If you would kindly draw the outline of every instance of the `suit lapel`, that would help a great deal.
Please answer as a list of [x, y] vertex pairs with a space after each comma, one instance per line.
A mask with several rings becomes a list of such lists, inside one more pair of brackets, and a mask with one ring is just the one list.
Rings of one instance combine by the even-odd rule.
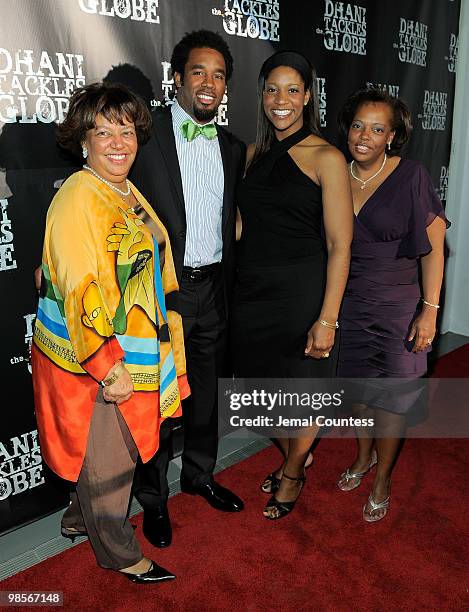
[[155, 139], [160, 149], [162, 157], [166, 165], [169, 178], [173, 182], [178, 199], [178, 203], [185, 219], [185, 210], [183, 190], [181, 174], [174, 135], [171, 112], [169, 110], [158, 115], [153, 127]]
[[231, 197], [233, 189], [234, 174], [232, 171], [232, 151], [226, 135], [223, 130], [217, 126], [217, 130], [221, 154], [224, 174], [224, 189], [223, 198], [222, 221], [222, 233], [224, 234], [226, 228], [231, 206], [233, 206], [232, 198]]
[[[181, 174], [174, 135], [171, 112], [169, 110], [162, 112], [155, 118], [153, 127], [155, 139], [160, 149], [162, 157], [166, 166], [169, 178], [174, 185], [177, 196], [177, 205], [184, 221], [185, 219], [185, 207]], [[226, 229], [231, 210], [234, 205], [232, 199], [235, 178], [235, 174], [232, 169], [232, 149], [225, 132], [216, 125], [224, 173], [224, 184], [222, 218], [222, 234], [224, 234]]]

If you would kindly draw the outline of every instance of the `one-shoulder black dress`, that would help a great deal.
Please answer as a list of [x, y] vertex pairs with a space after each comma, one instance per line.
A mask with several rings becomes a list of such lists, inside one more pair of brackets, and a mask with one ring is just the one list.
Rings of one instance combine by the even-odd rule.
[[237, 377], [266, 378], [311, 378], [329, 377], [335, 371], [335, 351], [326, 359], [316, 360], [304, 355], [308, 331], [320, 314], [325, 290], [327, 255], [324, 240], [321, 188], [301, 171], [288, 153], [289, 149], [309, 136], [311, 132], [304, 126], [292, 135], [275, 143], [267, 153], [250, 167], [238, 190], [237, 202], [242, 218], [242, 237], [238, 244], [237, 277], [231, 328], [234, 372]]

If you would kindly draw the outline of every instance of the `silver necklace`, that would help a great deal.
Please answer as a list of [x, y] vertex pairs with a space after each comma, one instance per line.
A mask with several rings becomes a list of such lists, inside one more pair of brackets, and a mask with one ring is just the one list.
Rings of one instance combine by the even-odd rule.
[[125, 180], [127, 188], [127, 191], [123, 191], [101, 176], [93, 169], [89, 165], [84, 164], [83, 169], [90, 171], [93, 175], [107, 185], [113, 190], [119, 194], [124, 197], [130, 195], [131, 190], [129, 181], [126, 178]]
[[381, 166], [377, 172], [366, 180], [363, 180], [354, 174], [353, 169], [354, 160], [351, 162], [350, 167], [350, 172], [353, 178], [361, 183], [362, 183], [360, 189], [363, 190], [366, 188], [368, 182], [377, 177], [382, 171], [383, 170], [387, 160], [386, 152]]

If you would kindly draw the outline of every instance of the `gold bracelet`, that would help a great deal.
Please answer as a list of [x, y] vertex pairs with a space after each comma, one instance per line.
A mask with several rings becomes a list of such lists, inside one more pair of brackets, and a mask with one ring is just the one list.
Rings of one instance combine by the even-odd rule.
[[337, 329], [339, 328], [339, 324], [337, 321], [334, 323], [330, 323], [322, 319], [318, 319], [318, 322], [325, 327], [329, 328], [330, 329]]
[[440, 306], [439, 304], [434, 304], [429, 302], [422, 298], [422, 303], [426, 305], [432, 307], [439, 310]]
[[103, 387], [107, 387], [110, 386], [116, 382], [120, 375], [121, 371], [124, 367], [123, 363], [119, 361], [119, 363], [115, 369], [109, 377], [105, 379], [103, 379], [102, 383], [101, 383]]

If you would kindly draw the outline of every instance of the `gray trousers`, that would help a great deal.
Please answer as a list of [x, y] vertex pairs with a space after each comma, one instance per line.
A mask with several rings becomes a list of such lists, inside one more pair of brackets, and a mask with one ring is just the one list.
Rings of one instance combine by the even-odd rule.
[[86, 531], [98, 563], [101, 567], [116, 570], [131, 566], [141, 560], [143, 555], [127, 515], [135, 466], [138, 456], [138, 451], [123, 417], [115, 404], [105, 402], [100, 388], [94, 407], [84, 461], [75, 489], [71, 496], [71, 504], [62, 517], [62, 527]]

